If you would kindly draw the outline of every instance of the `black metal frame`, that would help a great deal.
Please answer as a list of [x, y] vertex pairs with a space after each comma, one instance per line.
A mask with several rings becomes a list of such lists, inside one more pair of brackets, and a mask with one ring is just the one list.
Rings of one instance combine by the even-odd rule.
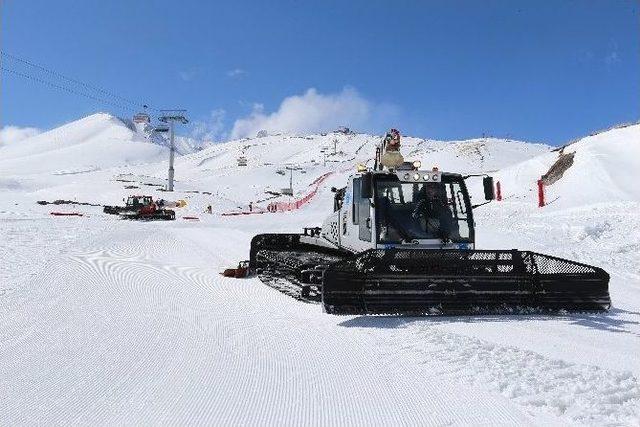
[[568, 260], [528, 251], [508, 250], [435, 250], [392, 249], [388, 250], [370, 250], [328, 267], [324, 274], [322, 294], [325, 311], [337, 314], [372, 314], [376, 313], [437, 314], [550, 311], [605, 311], [611, 304], [608, 288], [609, 276], [603, 269]]
[[[290, 281], [293, 287], [284, 292], [300, 299], [318, 300], [320, 296], [326, 312], [336, 314], [464, 314], [578, 311], [606, 311], [611, 305], [608, 289], [609, 275], [601, 268], [560, 258], [528, 251], [508, 250], [463, 250], [375, 249], [355, 254], [300, 242], [301, 234], [262, 234], [254, 237], [251, 243], [250, 266], [254, 271], [263, 271], [272, 277], [280, 277]], [[312, 298], [306, 298], [310, 284], [320, 294]], [[307, 229], [307, 235], [316, 237], [318, 229]]]

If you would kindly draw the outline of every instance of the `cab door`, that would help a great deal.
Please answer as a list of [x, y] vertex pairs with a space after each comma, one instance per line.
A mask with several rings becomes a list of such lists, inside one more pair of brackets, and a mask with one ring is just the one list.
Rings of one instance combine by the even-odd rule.
[[361, 197], [361, 178], [355, 178], [353, 181], [353, 211], [352, 216], [353, 223], [358, 225], [358, 236], [361, 241], [370, 242], [372, 234], [371, 229], [370, 199]]

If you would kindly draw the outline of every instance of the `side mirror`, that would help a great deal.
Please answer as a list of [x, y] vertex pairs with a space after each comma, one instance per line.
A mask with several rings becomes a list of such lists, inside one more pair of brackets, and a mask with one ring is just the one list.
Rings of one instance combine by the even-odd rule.
[[361, 183], [360, 194], [361, 198], [371, 198], [373, 195], [373, 175], [370, 173], [364, 173], [361, 178]]
[[493, 177], [489, 176], [483, 178], [484, 197], [487, 201], [496, 199], [495, 198], [494, 185]]
[[331, 187], [331, 192], [335, 193], [336, 191], [337, 193], [337, 188], [335, 187]]

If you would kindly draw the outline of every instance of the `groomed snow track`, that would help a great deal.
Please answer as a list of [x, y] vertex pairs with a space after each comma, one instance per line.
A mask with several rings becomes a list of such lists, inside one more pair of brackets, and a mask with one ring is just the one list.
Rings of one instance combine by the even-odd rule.
[[[481, 393], [473, 387], [463, 390], [443, 379], [423, 380], [410, 374], [387, 370], [373, 339], [365, 331], [337, 327], [328, 317], [321, 317], [316, 305], [301, 304], [258, 284], [255, 279], [245, 281], [223, 278], [215, 271], [230, 260], [219, 249], [204, 245], [195, 231], [163, 229], [140, 239], [140, 231], [151, 224], [127, 223], [118, 231], [101, 233], [62, 251], [4, 302], [1, 316], [5, 320], [0, 351], [0, 374], [3, 396], [0, 402], [0, 423], [4, 425], [223, 424], [239, 425], [326, 424], [356, 425], [381, 423], [441, 425], [445, 423], [468, 424], [495, 422], [502, 425], [528, 423], [529, 417], [496, 393]], [[231, 249], [230, 258], [240, 255]], [[44, 281], [48, 286], [34, 286]]]

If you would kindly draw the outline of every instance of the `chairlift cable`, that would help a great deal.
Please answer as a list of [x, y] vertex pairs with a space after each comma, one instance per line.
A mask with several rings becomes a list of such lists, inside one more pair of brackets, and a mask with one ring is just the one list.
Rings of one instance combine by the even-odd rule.
[[28, 79], [53, 88], [61, 90], [96, 101], [129, 111], [137, 111], [130, 106], [126, 106], [113, 101], [97, 97], [87, 93], [77, 91], [71, 88], [48, 81], [34, 76], [1, 66], [0, 65], [0, 70], [10, 73], [23, 78]]
[[4, 51], [0, 50], [0, 55], [10, 59], [40, 70], [53, 76], [81, 86], [92, 91], [95, 91], [107, 96], [118, 99], [137, 107], [138, 108], [143, 107], [143, 108], [155, 111], [160, 111], [157, 109], [149, 106], [149, 104], [145, 102], [137, 102], [118, 95], [99, 87], [65, 75], [33, 62], [26, 59], [15, 56]]

